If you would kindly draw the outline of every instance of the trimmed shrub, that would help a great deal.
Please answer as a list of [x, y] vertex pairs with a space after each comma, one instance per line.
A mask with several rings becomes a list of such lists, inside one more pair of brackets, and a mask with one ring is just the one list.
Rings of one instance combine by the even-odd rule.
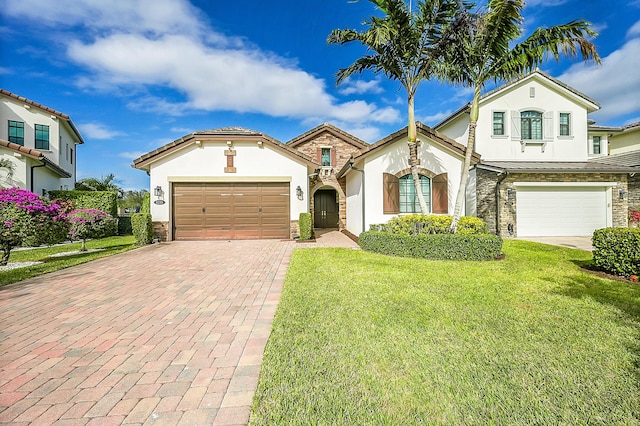
[[[371, 225], [370, 229], [373, 231], [381, 231], [401, 235], [436, 234], [450, 234], [449, 230], [452, 220], [452, 216], [446, 215], [432, 215], [412, 214], [410, 215], [398, 216], [381, 225]], [[481, 219], [476, 217], [462, 216], [458, 224], [457, 234], [467, 235], [484, 234], [488, 233], [488, 225]]]
[[311, 213], [307, 212], [302, 212], [304, 213], [300, 213], [299, 218], [298, 227], [299, 225], [300, 240], [307, 240], [311, 239], [313, 230], [311, 222]]
[[437, 260], [492, 260], [501, 255], [502, 237], [490, 234], [475, 235], [455, 234], [436, 234], [402, 235], [376, 231], [370, 231], [359, 234], [359, 244], [362, 249], [373, 252], [390, 255]]
[[148, 192], [146, 192], [143, 197], [142, 205], [141, 206], [140, 213], [149, 214], [151, 213], [150, 209], [151, 203], [151, 194]]
[[640, 228], [605, 228], [594, 231], [592, 239], [593, 249], [593, 258], [595, 265], [612, 274], [628, 276], [640, 274]]
[[117, 200], [118, 194], [114, 192], [104, 191], [57, 190], [48, 192], [49, 198], [68, 201], [72, 201], [77, 209], [94, 209], [103, 211], [108, 213], [113, 217], [117, 217]]
[[143, 245], [150, 244], [153, 240], [153, 230], [152, 219], [150, 214], [142, 213], [135, 213], [131, 215], [131, 223], [133, 234], [136, 240], [136, 245]]
[[70, 225], [69, 233], [72, 239], [78, 239], [82, 240], [82, 245], [80, 251], [86, 251], [86, 240], [89, 238], [102, 238], [112, 236], [117, 233], [118, 223], [116, 219], [108, 213], [97, 209], [78, 209], [69, 213], [67, 217]]
[[131, 222], [131, 217], [129, 216], [118, 216], [118, 235], [131, 235], [133, 234]]

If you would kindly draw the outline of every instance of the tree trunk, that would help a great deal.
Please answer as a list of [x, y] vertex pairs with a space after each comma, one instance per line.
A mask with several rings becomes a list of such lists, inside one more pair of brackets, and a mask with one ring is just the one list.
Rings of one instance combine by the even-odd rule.
[[87, 251], [86, 243], [86, 239], [83, 238], [82, 240], [82, 244], [80, 250], [81, 251]]
[[460, 183], [455, 205], [452, 221], [450, 227], [450, 233], [456, 233], [458, 224], [462, 211], [462, 207], [466, 194], [466, 190], [469, 174], [469, 170], [471, 163], [471, 159], [475, 144], [476, 136], [476, 130], [479, 108], [480, 88], [478, 85], [474, 90], [474, 96], [471, 107], [468, 140], [465, 152], [465, 157], [461, 175]]
[[2, 256], [0, 259], [0, 266], [6, 266], [8, 262], [10, 254], [11, 248], [10, 246], [2, 246]]
[[418, 155], [417, 132], [414, 109], [414, 95], [410, 93], [408, 96], [408, 133], [409, 155], [409, 163], [415, 189], [419, 202], [422, 214], [428, 214], [429, 210], [424, 198], [421, 187], [418, 171]]

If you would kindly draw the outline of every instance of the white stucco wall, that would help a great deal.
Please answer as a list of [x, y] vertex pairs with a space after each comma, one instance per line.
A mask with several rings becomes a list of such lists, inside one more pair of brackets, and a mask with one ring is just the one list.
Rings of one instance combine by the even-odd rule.
[[[586, 161], [589, 156], [589, 143], [587, 131], [587, 104], [575, 95], [540, 76], [535, 75], [520, 82], [495, 93], [480, 102], [479, 117], [476, 132], [476, 150], [481, 156], [483, 161]], [[543, 114], [547, 113], [551, 120], [548, 126], [543, 122], [543, 139], [549, 139], [543, 151], [541, 143], [526, 144], [523, 152], [520, 140], [520, 120], [514, 120], [514, 112], [522, 112], [528, 110], [538, 111]], [[438, 129], [438, 130], [466, 146], [469, 115], [465, 113]], [[505, 136], [493, 136], [493, 111], [505, 112]], [[559, 136], [560, 130], [559, 117], [560, 113], [570, 113], [571, 121], [571, 136]]]
[[[363, 206], [362, 202], [363, 198], [362, 184], [363, 180], [361, 171], [350, 170], [346, 179], [346, 213], [347, 217], [346, 222], [346, 227], [348, 231], [355, 235], [359, 235], [362, 232], [368, 230], [368, 228], [363, 229], [362, 210]], [[365, 198], [368, 194], [364, 194]]]
[[[308, 211], [307, 165], [266, 144], [260, 147], [254, 142], [234, 142], [232, 147], [236, 152], [234, 159], [235, 173], [224, 173], [227, 161], [224, 151], [229, 149], [224, 141], [203, 141], [201, 147], [191, 144], [151, 164], [150, 172], [151, 212], [154, 221], [170, 221], [172, 205], [171, 182], [199, 181], [203, 182], [290, 181], [290, 220], [297, 220], [300, 213]], [[157, 199], [153, 194], [156, 186], [161, 186], [164, 192], [165, 205], [157, 205], [152, 202]], [[304, 200], [298, 200], [295, 193], [298, 185], [304, 192]]]
[[[356, 164], [356, 166], [365, 169], [365, 185], [366, 191], [365, 210], [366, 214], [365, 221], [365, 229], [368, 230], [371, 224], [384, 223], [397, 215], [383, 213], [383, 172], [394, 174], [409, 167], [408, 158], [409, 151], [406, 137], [383, 148]], [[431, 141], [419, 133], [418, 138], [422, 142], [419, 148], [420, 167], [429, 170], [435, 174], [448, 173], [448, 183], [449, 213], [453, 212], [457, 192], [459, 187], [463, 157]], [[348, 178], [355, 178], [355, 173], [350, 171]], [[356, 233], [349, 227], [350, 232]]]

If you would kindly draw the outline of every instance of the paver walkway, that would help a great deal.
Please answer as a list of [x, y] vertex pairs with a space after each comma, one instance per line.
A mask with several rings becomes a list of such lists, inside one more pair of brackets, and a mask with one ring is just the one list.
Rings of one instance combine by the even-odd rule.
[[0, 422], [15, 424], [105, 425], [114, 424], [172, 424], [208, 425], [246, 424], [257, 383], [263, 351], [269, 334], [294, 242], [288, 241], [242, 241], [173, 242], [153, 245], [0, 288]]

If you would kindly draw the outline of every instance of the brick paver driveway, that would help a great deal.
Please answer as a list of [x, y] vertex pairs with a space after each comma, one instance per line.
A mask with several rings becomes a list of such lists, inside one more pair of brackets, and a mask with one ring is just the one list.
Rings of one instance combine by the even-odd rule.
[[53, 273], [0, 289], [0, 422], [16, 424], [29, 423], [76, 425], [89, 424], [246, 424], [264, 350], [294, 243], [270, 240], [244, 241], [174, 242], [150, 246]]

